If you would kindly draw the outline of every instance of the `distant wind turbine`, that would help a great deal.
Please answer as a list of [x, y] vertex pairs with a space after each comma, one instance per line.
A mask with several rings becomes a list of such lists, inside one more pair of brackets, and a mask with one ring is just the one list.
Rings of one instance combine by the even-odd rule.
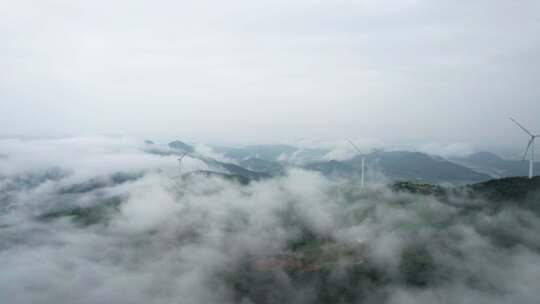
[[351, 140], [347, 139], [347, 140], [353, 147], [358, 153], [361, 157], [361, 188], [364, 188], [365, 184], [365, 160], [366, 154], [361, 152], [361, 151]]
[[534, 162], [535, 152], [534, 146], [536, 137], [540, 137], [540, 134], [535, 135], [533, 134], [522, 125], [519, 123], [514, 119], [510, 117], [511, 120], [520, 128], [530, 136], [530, 139], [527, 146], [523, 156], [523, 160], [525, 160], [528, 152], [530, 151], [529, 164], [529, 179], [532, 179], [533, 177]]
[[182, 173], [182, 162], [183, 158], [188, 154], [186, 153], [182, 153], [178, 159], [179, 163], [179, 172], [181, 176]]

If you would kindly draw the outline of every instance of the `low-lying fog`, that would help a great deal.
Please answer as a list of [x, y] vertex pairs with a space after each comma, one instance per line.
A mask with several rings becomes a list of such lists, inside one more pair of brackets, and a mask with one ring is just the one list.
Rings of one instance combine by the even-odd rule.
[[[538, 213], [514, 206], [495, 210], [456, 207], [432, 197], [393, 192], [382, 184], [371, 184], [362, 191], [355, 181], [329, 180], [316, 173], [294, 169], [283, 176], [243, 185], [217, 177], [201, 176], [179, 177], [176, 157], [146, 153], [138, 141], [121, 138], [79, 138], [51, 140], [0, 140], [0, 300], [4, 303], [368, 303], [538, 303], [540, 274], [540, 221]], [[331, 245], [354, 250], [353, 258], [336, 249], [331, 257], [311, 257], [315, 262], [303, 262], [315, 251], [327, 256]], [[186, 158], [186, 167], [205, 169], [203, 164]], [[471, 200], [470, 205], [490, 203]]]

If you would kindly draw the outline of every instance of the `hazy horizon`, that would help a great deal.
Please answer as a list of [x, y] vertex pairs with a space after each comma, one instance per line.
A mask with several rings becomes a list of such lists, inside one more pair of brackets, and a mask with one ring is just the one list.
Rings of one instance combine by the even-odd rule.
[[420, 0], [360, 1], [237, 1], [225, 4], [208, 1], [162, 1], [157, 4], [143, 1], [29, 1], [6, 2], [0, 13], [0, 35], [4, 45], [0, 50], [0, 64], [4, 72], [0, 75], [0, 111], [5, 114], [0, 123], [0, 134], [30, 136], [73, 136], [83, 134], [120, 134], [131, 137], [180, 139], [200, 142], [275, 143], [307, 138], [326, 140], [349, 138], [387, 143], [415, 144], [436, 142], [443, 145], [466, 144], [474, 147], [516, 145], [525, 146], [527, 137], [507, 119], [512, 115], [533, 131], [539, 132], [540, 94], [540, 36], [539, 1], [425, 1]]

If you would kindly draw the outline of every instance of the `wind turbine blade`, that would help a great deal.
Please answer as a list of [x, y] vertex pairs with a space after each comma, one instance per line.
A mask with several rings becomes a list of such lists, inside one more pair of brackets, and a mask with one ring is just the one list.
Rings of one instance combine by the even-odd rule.
[[511, 120], [519, 127], [524, 131], [531, 136], [535, 136], [530, 132], [523, 126], [514, 119], [511, 116], [510, 119]]
[[362, 154], [361, 150], [350, 140], [348, 138], [347, 140], [354, 148], [359, 154]]
[[534, 140], [534, 136], [533, 139], [532, 137], [530, 141], [529, 141], [525, 151], [523, 155], [523, 160], [527, 159], [526, 158], [526, 156]]

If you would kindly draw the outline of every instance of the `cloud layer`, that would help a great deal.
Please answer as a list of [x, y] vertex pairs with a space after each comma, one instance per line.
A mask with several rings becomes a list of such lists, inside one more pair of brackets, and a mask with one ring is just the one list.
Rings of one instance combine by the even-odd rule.
[[[290, 171], [286, 176], [242, 186], [216, 177], [196, 176], [182, 180], [176, 175], [174, 158], [144, 153], [132, 140], [103, 138], [76, 138], [61, 140], [1, 141], [5, 157], [0, 158], [1, 177], [0, 183], [0, 298], [9, 303], [136, 303], [332, 303], [336, 301], [372, 303], [465, 303], [535, 303], [540, 295], [535, 283], [540, 279], [540, 242], [536, 236], [540, 225], [538, 214], [521, 208], [509, 207], [500, 210], [456, 207], [432, 197], [393, 193], [383, 185], [372, 185], [365, 191], [360, 191], [358, 185], [344, 181], [330, 181], [316, 174], [299, 170]], [[296, 271], [277, 266], [267, 271], [255, 271], [249, 267], [254, 259], [302, 252], [305, 256], [332, 246], [361, 249], [362, 263], [356, 265], [339, 253], [324, 258], [338, 261], [332, 266], [315, 271]], [[71, 187], [120, 173], [128, 174], [126, 179], [108, 179], [91, 187]], [[468, 206], [479, 206], [490, 202], [468, 201]], [[61, 213], [78, 207], [77, 212]]]

